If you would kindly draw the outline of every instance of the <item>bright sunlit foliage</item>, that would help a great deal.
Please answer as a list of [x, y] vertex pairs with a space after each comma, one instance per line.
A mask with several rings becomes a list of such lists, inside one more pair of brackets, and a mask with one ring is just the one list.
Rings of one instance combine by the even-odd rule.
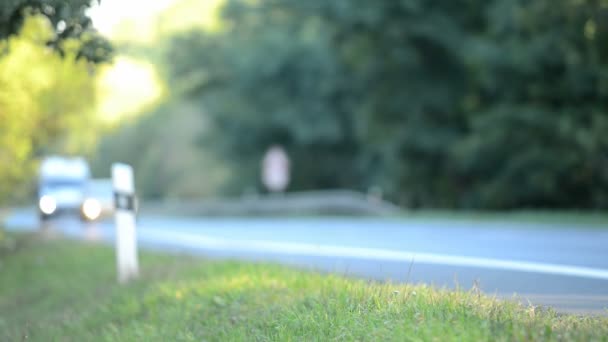
[[0, 50], [8, 52], [0, 57], [0, 138], [0, 201], [15, 189], [13, 185], [31, 175], [32, 165], [32, 155], [47, 152], [60, 151], [78, 153], [85, 151], [92, 146], [95, 136], [91, 130], [95, 127], [91, 122], [95, 100], [94, 67], [85, 60], [76, 58], [81, 42], [73, 39], [63, 42], [64, 57], [48, 47], [46, 42], [53, 38], [55, 34], [48, 19], [42, 16], [27, 16], [20, 34], [0, 42]]
[[226, 0], [208, 0], [204, 1], [194, 0], [180, 0], [176, 1], [158, 16], [157, 24], [163, 35], [170, 35], [190, 30], [194, 28], [204, 29], [207, 31], [214, 31], [220, 28], [220, 10]]
[[143, 108], [156, 102], [160, 97], [162, 93], [162, 83], [159, 79], [154, 66], [147, 62], [123, 56], [118, 56], [112, 65], [104, 68], [98, 81], [98, 85], [99, 103], [98, 112], [102, 120], [106, 122], [112, 123], [129, 115], [137, 113]]
[[215, 29], [219, 26], [218, 16], [219, 8], [226, 0], [160, 0], [156, 1], [134, 0], [127, 1], [113, 0], [106, 0], [91, 8], [89, 13], [97, 30], [115, 42], [135, 42], [148, 44], [156, 42], [162, 37], [195, 28]]

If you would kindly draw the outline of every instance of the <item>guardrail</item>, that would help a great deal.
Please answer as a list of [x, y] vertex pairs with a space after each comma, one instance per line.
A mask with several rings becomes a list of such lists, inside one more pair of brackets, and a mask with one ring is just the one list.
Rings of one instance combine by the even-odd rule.
[[334, 191], [317, 191], [264, 195], [249, 195], [238, 198], [193, 200], [176, 199], [159, 201], [151, 200], [141, 200], [141, 213], [164, 215], [206, 216], [271, 216], [342, 215], [365, 216], [379, 216], [396, 215], [402, 211], [399, 207], [376, 197], [348, 190], [336, 190]]

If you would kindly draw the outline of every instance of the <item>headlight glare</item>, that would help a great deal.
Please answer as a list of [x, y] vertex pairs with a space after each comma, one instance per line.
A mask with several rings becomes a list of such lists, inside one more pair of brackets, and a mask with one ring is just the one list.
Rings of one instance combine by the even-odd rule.
[[86, 199], [83, 204], [82, 209], [83, 213], [86, 218], [90, 220], [94, 220], [100, 217], [102, 209], [100, 204], [98, 200], [94, 199]]
[[46, 195], [43, 195], [39, 200], [39, 207], [42, 213], [48, 215], [50, 215], [55, 212], [57, 208], [57, 204], [54, 198], [50, 196]]

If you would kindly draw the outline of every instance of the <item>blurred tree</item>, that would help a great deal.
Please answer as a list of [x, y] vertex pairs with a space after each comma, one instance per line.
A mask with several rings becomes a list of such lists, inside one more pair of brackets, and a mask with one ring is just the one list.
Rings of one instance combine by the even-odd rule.
[[172, 198], [199, 198], [216, 194], [223, 183], [225, 170], [210, 156], [196, 148], [195, 142], [205, 128], [204, 119], [198, 108], [188, 103], [169, 103], [161, 105], [149, 113], [145, 113], [122, 125], [101, 138], [91, 165], [93, 173], [103, 177], [109, 177], [110, 165], [114, 162], [124, 162], [134, 166], [136, 186], [139, 195], [147, 199]]
[[496, 208], [533, 207], [608, 207], [607, 89], [608, 9], [600, 0], [543, 0], [532, 2], [520, 0], [412, 0], [408, 1], [318, 0], [262, 0], [258, 1], [232, 0], [224, 6], [220, 32], [195, 32], [175, 37], [167, 57], [171, 84], [189, 99], [205, 107], [212, 127], [201, 140], [204, 147], [214, 149], [238, 170], [233, 184], [238, 188], [257, 183], [260, 158], [269, 145], [279, 143], [286, 147], [293, 161], [293, 189], [345, 187], [363, 190], [378, 185], [392, 198], [408, 206]]
[[87, 12], [93, 1], [101, 2], [98, 0], [3, 0], [0, 4], [0, 39], [4, 39], [19, 32], [26, 16], [30, 14], [42, 15], [48, 18], [54, 33], [46, 43], [62, 54], [66, 53], [64, 41], [75, 39], [81, 41], [77, 53], [77, 58], [83, 58], [95, 63], [105, 62], [111, 60], [112, 48], [109, 42], [95, 31]]
[[483, 206], [501, 208], [550, 206], [555, 207], [608, 208], [608, 202], [608, 81], [608, 7], [601, 1], [538, 0], [533, 2], [523, 1], [493, 1], [487, 12], [483, 33], [468, 45], [466, 58], [475, 81], [463, 103], [469, 117], [468, 136], [456, 145], [454, 152], [454, 165], [465, 181], [466, 195], [461, 199], [464, 205], [476, 207]]
[[[174, 82], [188, 89], [190, 96], [200, 99], [209, 110], [217, 135], [209, 137], [208, 146], [217, 146], [222, 154], [247, 170], [259, 170], [256, 166], [266, 148], [275, 142], [285, 145], [294, 162], [293, 189], [348, 187], [364, 190], [373, 185], [381, 185], [395, 196], [399, 193], [430, 203], [448, 202], [430, 195], [444, 188], [446, 146], [458, 137], [462, 119], [453, 110], [463, 89], [464, 66], [456, 57], [461, 36], [459, 6], [439, 1], [387, 2], [340, 1], [336, 2], [318, 1], [261, 1], [254, 4], [230, 0], [224, 11], [224, 31], [220, 36], [195, 34], [175, 39], [170, 57]], [[240, 181], [251, 184], [256, 182], [258, 172], [249, 172], [247, 177], [239, 176]], [[431, 9], [444, 6], [430, 17], [422, 15]]]
[[35, 157], [45, 153], [58, 151], [72, 153], [82, 152], [94, 126], [89, 121], [95, 99], [95, 87], [94, 78], [90, 73], [90, 63], [77, 57], [82, 43], [75, 39], [69, 39], [62, 42], [63, 56], [49, 50], [46, 44], [55, 34], [48, 19], [43, 16], [27, 16], [19, 34], [0, 42], [0, 49], [8, 52], [0, 57], [0, 139], [0, 202], [17, 195], [18, 185], [31, 179]]

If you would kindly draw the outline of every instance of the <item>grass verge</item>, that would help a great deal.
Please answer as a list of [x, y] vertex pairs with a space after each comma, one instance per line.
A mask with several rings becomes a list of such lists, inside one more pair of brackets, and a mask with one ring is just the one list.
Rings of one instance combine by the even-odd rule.
[[113, 250], [109, 247], [58, 240], [49, 240], [33, 235], [11, 235], [15, 242], [10, 249], [0, 254], [0, 340], [5, 341], [241, 341], [290, 340], [313, 341], [348, 340], [367, 341], [528, 341], [532, 340], [565, 341], [608, 341], [608, 318], [564, 316], [553, 312], [492, 299], [475, 292], [451, 292], [422, 286], [379, 284], [294, 270], [275, 265], [209, 261], [183, 256], [171, 256], [147, 253], [141, 254], [142, 278], [127, 285], [116, 285]]

